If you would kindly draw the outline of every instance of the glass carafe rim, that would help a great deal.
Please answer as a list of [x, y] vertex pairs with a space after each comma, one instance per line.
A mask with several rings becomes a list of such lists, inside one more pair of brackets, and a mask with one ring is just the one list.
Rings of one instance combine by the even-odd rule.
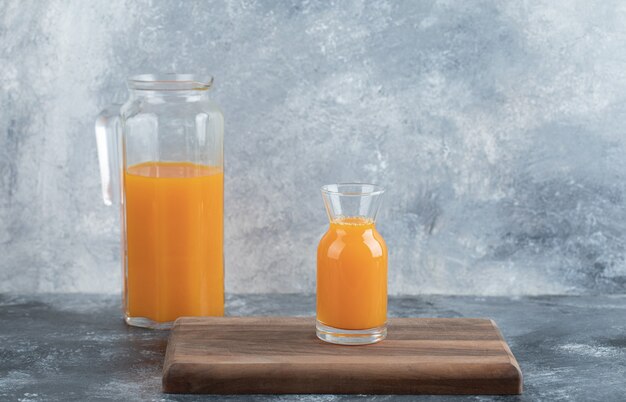
[[328, 184], [321, 187], [322, 193], [332, 195], [361, 197], [379, 195], [385, 192], [383, 187], [379, 185], [369, 183], [351, 182], [344, 183]]
[[143, 91], [185, 91], [194, 90], [205, 91], [212, 87], [213, 81], [213, 76], [206, 74], [190, 74], [168, 73], [159, 73], [155, 74], [144, 74], [134, 75], [128, 78], [127, 83], [129, 89]]

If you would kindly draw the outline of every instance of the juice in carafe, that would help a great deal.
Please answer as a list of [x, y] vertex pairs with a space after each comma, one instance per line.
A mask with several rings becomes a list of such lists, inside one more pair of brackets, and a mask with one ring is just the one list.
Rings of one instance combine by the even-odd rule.
[[376, 230], [374, 221], [361, 217], [340, 217], [332, 220], [328, 231], [319, 243], [317, 261], [317, 320], [327, 326], [341, 329], [358, 330], [379, 327], [386, 323], [387, 301], [387, 250], [384, 240]]
[[170, 322], [181, 316], [222, 316], [224, 311], [223, 265], [223, 168], [183, 162], [148, 162], [127, 167], [124, 177], [126, 212], [127, 262], [125, 283], [126, 317], [146, 318], [161, 323]]

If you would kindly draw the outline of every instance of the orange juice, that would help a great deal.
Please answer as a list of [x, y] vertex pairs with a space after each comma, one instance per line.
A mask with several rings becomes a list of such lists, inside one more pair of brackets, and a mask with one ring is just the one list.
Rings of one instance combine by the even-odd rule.
[[365, 218], [355, 217], [343, 217], [331, 221], [329, 229], [319, 243], [317, 258], [317, 320], [330, 327], [350, 330], [367, 329], [378, 327], [386, 324], [387, 302], [387, 248], [381, 235], [377, 232], [373, 221]]
[[223, 239], [223, 168], [180, 162], [149, 162], [128, 167], [124, 177], [127, 239], [127, 256], [125, 286], [126, 312], [127, 317], [142, 317], [158, 322], [170, 322], [181, 316], [221, 316], [224, 312]]

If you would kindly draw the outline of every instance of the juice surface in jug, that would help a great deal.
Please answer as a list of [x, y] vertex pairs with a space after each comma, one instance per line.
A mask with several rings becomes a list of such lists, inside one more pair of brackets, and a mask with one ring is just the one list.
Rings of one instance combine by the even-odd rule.
[[170, 322], [181, 316], [220, 316], [224, 314], [223, 233], [223, 168], [183, 162], [147, 162], [128, 167], [124, 175], [124, 185], [126, 210], [127, 262], [125, 284], [126, 316], [145, 318], [161, 323]]
[[317, 318], [320, 323], [335, 328], [351, 330], [367, 329], [382, 326], [386, 323], [387, 311], [387, 249], [383, 238], [377, 231], [373, 220], [361, 217], [341, 217], [331, 220], [328, 232], [324, 235], [318, 246], [317, 287]]

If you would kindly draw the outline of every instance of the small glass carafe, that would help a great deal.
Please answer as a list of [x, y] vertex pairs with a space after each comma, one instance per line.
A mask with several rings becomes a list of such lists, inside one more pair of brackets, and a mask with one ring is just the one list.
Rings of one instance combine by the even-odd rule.
[[317, 313], [316, 332], [318, 337], [325, 341], [339, 344], [356, 345], [374, 343], [382, 340], [386, 337], [387, 305], [387, 247], [382, 237], [376, 229], [376, 216], [381, 202], [383, 191], [381, 187], [370, 184], [333, 184], [322, 187], [322, 195], [330, 223], [329, 229], [319, 243], [317, 254]]

